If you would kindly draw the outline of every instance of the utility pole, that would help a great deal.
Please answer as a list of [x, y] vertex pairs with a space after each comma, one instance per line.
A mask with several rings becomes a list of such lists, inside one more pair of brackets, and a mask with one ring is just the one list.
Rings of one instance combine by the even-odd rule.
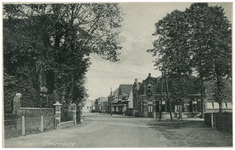
[[160, 103], [161, 101], [160, 107], [161, 105], [160, 109], [159, 113], [160, 111], [159, 121], [161, 121], [162, 115], [162, 108], [163, 94], [163, 83], [164, 73], [165, 65], [164, 67], [164, 62], [163, 60], [163, 65], [161, 70], [162, 74], [161, 83], [161, 99]]
[[110, 113], [112, 117], [112, 86], [111, 88], [110, 101]]
[[161, 86], [161, 100], [160, 103], [161, 101], [160, 107], [161, 105], [160, 109], [160, 112], [159, 121], [161, 121], [162, 113], [162, 107], [163, 93], [163, 71], [162, 73]]

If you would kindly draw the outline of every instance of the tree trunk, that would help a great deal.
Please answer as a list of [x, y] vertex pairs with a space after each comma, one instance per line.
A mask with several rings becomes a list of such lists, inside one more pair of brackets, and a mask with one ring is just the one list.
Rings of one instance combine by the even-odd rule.
[[223, 100], [219, 101], [219, 113], [222, 113], [222, 101]]
[[219, 104], [219, 112], [222, 113], [222, 96], [221, 98], [222, 94], [221, 85], [222, 85], [222, 81], [221, 77], [217, 75], [217, 81], [215, 82], [217, 82], [216, 86], [217, 84], [216, 98], [216, 100]]
[[182, 108], [181, 104], [182, 104], [180, 100], [179, 107], [179, 119], [182, 120]]
[[70, 91], [68, 97], [68, 102], [69, 104], [72, 100], [72, 96], [75, 83], [76, 83], [74, 77], [75, 79], [75, 72], [74, 69], [72, 74], [71, 81], [71, 86]]
[[170, 110], [169, 108], [170, 112], [170, 116], [172, 122], [173, 119], [172, 118], [171, 108], [171, 105], [169, 96], [169, 92], [167, 79], [166, 72], [165, 74], [165, 80], [167, 93], [167, 97], [169, 104]]
[[160, 106], [160, 112], [158, 113], [160, 113], [159, 117], [159, 121], [161, 121], [161, 116], [162, 110], [162, 106], [163, 92], [163, 72], [162, 74], [162, 78], [161, 81], [162, 79], [161, 84], [161, 106], [160, 104], [161, 108]]
[[200, 78], [200, 91], [201, 105], [201, 118], [204, 118], [204, 95], [203, 97], [204, 91], [203, 84], [203, 80], [204, 79]]
[[201, 118], [204, 118], [204, 99], [202, 95], [202, 92], [201, 94]]

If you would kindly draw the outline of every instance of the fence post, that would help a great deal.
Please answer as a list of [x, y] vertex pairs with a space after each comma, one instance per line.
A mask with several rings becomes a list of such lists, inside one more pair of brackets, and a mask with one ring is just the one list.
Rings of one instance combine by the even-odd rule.
[[55, 108], [55, 126], [56, 128], [59, 123], [60, 125], [61, 119], [61, 107], [62, 103], [61, 105], [58, 101], [54, 104]]
[[26, 117], [22, 116], [22, 134], [24, 137], [25, 133], [25, 118]]
[[43, 132], [43, 116], [41, 116], [41, 132]]
[[213, 113], [211, 113], [211, 126], [213, 129], [214, 125], [213, 122], [214, 124], [213, 119]]
[[73, 117], [74, 125], [76, 125], [76, 104], [73, 103], [72, 106], [73, 106], [72, 109], [73, 107], [72, 113], [73, 111]]

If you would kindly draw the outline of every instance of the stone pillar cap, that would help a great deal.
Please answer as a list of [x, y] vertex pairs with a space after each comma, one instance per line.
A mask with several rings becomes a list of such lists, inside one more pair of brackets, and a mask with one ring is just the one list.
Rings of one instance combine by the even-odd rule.
[[63, 104], [60, 104], [57, 100], [55, 104], [52, 105], [57, 106], [61, 106]]

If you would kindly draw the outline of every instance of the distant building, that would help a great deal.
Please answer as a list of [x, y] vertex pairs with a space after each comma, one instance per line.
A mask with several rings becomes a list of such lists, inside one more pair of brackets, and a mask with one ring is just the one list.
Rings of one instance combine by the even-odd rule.
[[87, 100], [84, 104], [83, 109], [82, 108], [83, 112], [87, 113], [85, 112], [91, 112], [93, 108], [93, 103], [95, 102], [91, 100]]
[[[111, 100], [112, 102], [112, 103], [116, 100], [118, 100], [118, 94], [119, 88], [118, 88], [114, 91], [112, 91], [112, 100], [111, 97], [111, 93], [108, 97], [108, 104], [109, 104], [108, 108], [108, 112], [110, 112], [111, 108], [110, 110], [111, 104]], [[114, 106], [112, 106], [112, 112], [114, 112]], [[116, 108], [115, 107], [115, 109], [116, 109]]]
[[127, 99], [128, 103], [127, 108], [126, 115], [128, 115], [132, 116], [134, 114], [133, 110], [135, 109], [133, 109], [134, 107], [133, 103], [134, 105], [133, 100], [133, 89], [131, 89], [131, 91], [128, 97], [128, 101]]
[[[131, 84], [123, 84], [119, 85], [119, 88], [114, 91], [112, 95], [113, 95], [112, 102], [112, 112], [122, 114], [128, 111], [129, 107], [128, 109], [129, 104], [128, 103], [130, 102], [130, 98], [133, 96], [130, 97], [130, 95], [132, 91], [133, 85]], [[110, 110], [110, 105], [111, 107], [110, 98], [110, 94], [109, 97], [109, 112]]]
[[107, 112], [108, 108], [108, 98], [106, 97], [100, 97], [96, 99], [95, 102], [95, 112]]

